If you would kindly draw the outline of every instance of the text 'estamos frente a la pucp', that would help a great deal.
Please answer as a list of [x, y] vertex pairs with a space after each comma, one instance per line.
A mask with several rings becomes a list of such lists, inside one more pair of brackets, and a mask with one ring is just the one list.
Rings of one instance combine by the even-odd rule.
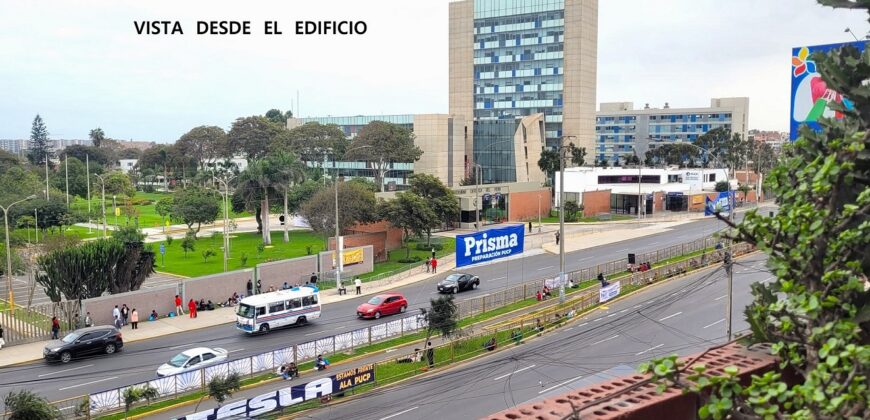
[[[297, 35], [361, 35], [367, 33], [367, 25], [365, 21], [306, 21], [290, 22], [291, 33]], [[250, 21], [195, 21], [195, 35], [251, 35], [254, 24]], [[184, 35], [184, 27], [180, 21], [145, 21], [133, 21], [135, 30], [140, 35]], [[264, 21], [256, 25], [263, 27], [261, 34], [270, 35], [283, 35], [285, 31], [283, 23], [279, 21]]]

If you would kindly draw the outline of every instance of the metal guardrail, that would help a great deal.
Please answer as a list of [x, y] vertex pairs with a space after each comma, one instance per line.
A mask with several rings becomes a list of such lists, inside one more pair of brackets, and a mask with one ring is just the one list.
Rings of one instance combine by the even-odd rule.
[[[184, 393], [205, 390], [210, 379], [232, 373], [237, 373], [243, 376], [251, 376], [274, 370], [283, 364], [291, 362], [300, 363], [314, 360], [318, 354], [329, 355], [353, 350], [358, 347], [420, 331], [426, 326], [424, 319], [418, 315], [408, 317], [274, 350], [185, 373], [161, 378], [95, 393], [89, 395], [90, 415], [110, 412], [123, 409], [123, 393], [127, 388], [149, 386], [157, 389], [160, 398], [172, 398]], [[460, 320], [533, 297], [542, 286], [544, 278], [497, 291], [480, 297], [458, 302]], [[712, 238], [706, 238], [648, 253], [638, 254], [638, 261], [655, 263], [708, 248], [716, 241]], [[570, 272], [567, 277], [579, 284], [581, 280], [594, 279], [600, 271], [607, 275], [626, 271], [627, 258]]]

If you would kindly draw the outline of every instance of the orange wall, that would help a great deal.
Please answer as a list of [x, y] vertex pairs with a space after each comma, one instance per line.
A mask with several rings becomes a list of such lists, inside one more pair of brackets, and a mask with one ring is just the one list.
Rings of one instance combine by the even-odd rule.
[[537, 220], [539, 213], [539, 196], [540, 198], [540, 213], [542, 217], [547, 217], [551, 208], [551, 194], [549, 188], [543, 188], [537, 191], [519, 192], [511, 192], [509, 196], [509, 217], [510, 221], [516, 221]]
[[582, 201], [584, 207], [583, 212], [583, 217], [591, 217], [601, 213], [610, 213], [611, 203], [611, 190], [602, 190], [598, 191], [593, 191], [583, 192]]

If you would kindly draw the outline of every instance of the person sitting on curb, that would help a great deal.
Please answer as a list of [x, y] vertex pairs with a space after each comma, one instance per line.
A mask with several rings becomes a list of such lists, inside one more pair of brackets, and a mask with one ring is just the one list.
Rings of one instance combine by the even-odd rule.
[[156, 321], [159, 317], [157, 312], [155, 308], [151, 313], [149, 317], [149, 321]]
[[396, 360], [397, 363], [414, 363], [422, 361], [423, 355], [421, 349], [415, 348], [413, 354], [405, 356]]
[[494, 336], [484, 344], [485, 349], [488, 351], [494, 351], [497, 347], [497, 341], [495, 336]]
[[522, 342], [522, 333], [519, 329], [515, 329], [511, 334], [511, 338], [513, 342], [517, 345], [521, 344]]
[[281, 367], [279, 372], [282, 376], [284, 380], [291, 380], [295, 377], [299, 377], [298, 368], [294, 362], [291, 362], [282, 366]]
[[322, 356], [322, 354], [318, 355], [315, 364], [316, 370], [323, 370], [327, 369], [329, 365], [329, 361]]

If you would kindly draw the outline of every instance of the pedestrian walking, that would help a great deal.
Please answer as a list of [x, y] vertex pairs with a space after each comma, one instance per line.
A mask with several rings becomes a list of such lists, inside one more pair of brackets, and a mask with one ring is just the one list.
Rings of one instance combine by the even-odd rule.
[[556, 245], [559, 245], [560, 241], [560, 233], [557, 231], [555, 234]]
[[437, 259], [433, 258], [432, 257], [431, 263], [432, 273], [437, 273], [437, 263], [438, 265]]
[[116, 318], [121, 318], [121, 312], [118, 306], [119, 305], [115, 305], [112, 313], [113, 319]]
[[248, 279], [246, 287], [247, 293], [248, 297], [249, 296], [253, 295], [253, 284], [251, 279]]
[[192, 299], [188, 302], [189, 313], [189, 317], [192, 318], [196, 318], [197, 316], [197, 306], [196, 302]]
[[123, 304], [121, 310], [121, 315], [123, 323], [123, 325], [127, 325], [128, 324], [129, 314], [129, 309], [126, 304]]
[[184, 313], [182, 304], [182, 300], [180, 296], [181, 295], [176, 295], [175, 298], [175, 308], [176, 316], [180, 316], [185, 314]]
[[89, 327], [93, 326], [93, 321], [90, 312], [87, 312], [84, 321], [84, 325], [85, 327]]
[[426, 272], [429, 273], [431, 269], [431, 263], [432, 261], [431, 257], [427, 257], [427, 259], [425, 263], [426, 267]]
[[123, 325], [120, 317], [117, 317], [114, 319], [114, 323], [113, 323], [116, 329], [121, 330]]
[[79, 315], [80, 314], [75, 314], [74, 317], [73, 324], [75, 329], [79, 329], [82, 327], [81, 323], [81, 319]]
[[528, 224], [529, 233], [531, 233], [533, 228], [533, 225], [531, 221], [529, 221]]
[[5, 341], [3, 336], [4, 332], [4, 331], [1, 324], [0, 327], [0, 348], [1, 350], [4, 344], [5, 346]]
[[356, 277], [354, 281], [356, 292], [357, 296], [361, 294], [361, 287], [362, 283], [359, 277]]
[[433, 368], [434, 366], [434, 350], [432, 346], [431, 342], [427, 342], [427, 345], [426, 356], [429, 368]]
[[52, 338], [54, 339], [58, 339], [59, 329], [60, 331], [60, 326], [58, 318], [55, 315], [51, 320], [52, 324], [51, 328]]
[[259, 278], [256, 283], [256, 290], [257, 294], [262, 293], [262, 288], [261, 281]]
[[131, 315], [131, 326], [133, 330], [138, 329], [139, 316], [137, 310], [133, 308], [130, 315]]
[[436, 251], [434, 247], [431, 250], [431, 258], [434, 260], [436, 257]]

